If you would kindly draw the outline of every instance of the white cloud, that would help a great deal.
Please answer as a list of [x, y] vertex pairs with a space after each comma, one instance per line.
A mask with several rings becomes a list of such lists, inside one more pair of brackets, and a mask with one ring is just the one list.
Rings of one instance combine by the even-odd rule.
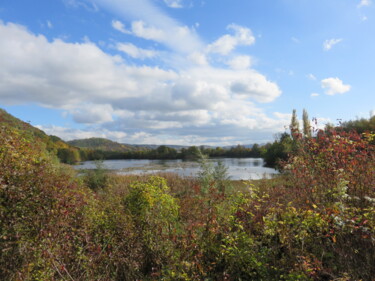
[[336, 39], [332, 38], [334, 39], [325, 40], [323, 44], [323, 49], [326, 51], [330, 50], [333, 46], [341, 42], [344, 39], [338, 38], [340, 39]]
[[235, 24], [230, 24], [232, 25], [228, 25], [227, 29], [234, 31], [234, 35], [228, 34], [224, 35], [214, 42], [207, 47], [207, 51], [210, 53], [217, 53], [223, 55], [227, 55], [232, 51], [238, 46], [243, 45], [247, 46], [251, 45], [255, 43], [255, 38], [252, 33], [252, 31], [248, 28], [240, 26]]
[[273, 115], [280, 119], [289, 120], [291, 120], [292, 116], [292, 114], [290, 113], [286, 113], [274, 112]]
[[206, 55], [202, 53], [198, 52], [194, 52], [189, 56], [190, 62], [191, 60], [194, 64], [204, 66], [208, 65], [208, 63]]
[[237, 79], [231, 83], [231, 90], [238, 95], [243, 98], [251, 98], [259, 102], [270, 102], [276, 99], [281, 93], [281, 92], [277, 85], [267, 80], [264, 76], [254, 72], [252, 73], [247, 73], [250, 75], [247, 77]]
[[359, 8], [369, 6], [373, 3], [372, 2], [371, 0], [361, 0], [357, 7]]
[[75, 109], [71, 111], [72, 117], [73, 115], [73, 120], [78, 123], [89, 124], [99, 124], [113, 121], [112, 114], [113, 114], [113, 110], [111, 105], [105, 104], [88, 104], [86, 105], [80, 106], [79, 109]]
[[121, 21], [117, 20], [112, 20], [111, 24], [113, 28], [125, 34], [130, 34], [131, 32], [127, 30], [126, 30], [125, 26]]
[[314, 75], [310, 73], [310, 74], [307, 75], [307, 78], [314, 81], [318, 79], [314, 76]]
[[[188, 27], [175, 25], [176, 26], [170, 26], [166, 29], [159, 28], [155, 25], [149, 24], [144, 21], [140, 20], [134, 21], [131, 23], [130, 30], [127, 30], [122, 22], [117, 20], [112, 20], [112, 27], [117, 30], [125, 34], [131, 34], [138, 37], [148, 40], [150, 40], [162, 43], [178, 51], [187, 52], [191, 50], [199, 44], [200, 44], [194, 37], [193, 33]], [[192, 41], [187, 42], [186, 38]]]
[[[43, 35], [34, 35], [22, 26], [10, 23], [6, 24], [0, 23], [0, 36], [4, 42], [0, 46], [0, 59], [2, 63], [0, 74], [0, 99], [3, 105], [33, 103], [48, 107], [65, 109], [75, 122], [98, 126], [107, 138], [113, 132], [123, 132], [128, 138], [141, 131], [149, 135], [151, 140], [159, 138], [160, 143], [168, 139], [174, 142], [182, 138], [184, 142], [194, 141], [217, 142], [221, 137], [234, 136], [245, 139], [257, 135], [267, 138], [280, 128], [282, 120], [267, 117], [253, 102], [273, 102], [281, 93], [279, 87], [257, 71], [251, 69], [247, 58], [241, 57], [246, 62], [240, 67], [229, 69], [213, 67], [208, 64], [204, 53], [197, 51], [195, 60], [198, 63], [178, 70], [165, 70], [155, 67], [128, 65], [120, 57], [107, 54], [91, 42], [69, 43], [59, 40], [48, 41]], [[75, 136], [85, 137], [98, 135], [90, 135], [89, 129], [78, 132], [66, 131], [60, 132], [56, 127], [48, 132], [67, 138]], [[127, 52], [139, 57], [148, 56], [142, 51], [149, 51], [135, 47], [131, 51], [128, 47]], [[190, 57], [186, 56], [184, 62], [194, 59]], [[252, 128], [251, 133], [243, 128]]]
[[174, 51], [186, 55], [194, 52], [203, 48], [203, 44], [202, 42], [195, 32], [193, 28], [189, 28], [181, 24], [177, 21], [166, 15], [164, 11], [157, 7], [155, 1], [145, 0], [91, 0], [95, 3], [113, 12], [120, 17], [131, 21], [131, 31], [133, 35], [149, 40], [152, 40], [162, 44]]
[[3, 103], [36, 102], [50, 106], [69, 108], [73, 105], [87, 100], [100, 102], [104, 99], [111, 101], [122, 98], [138, 96], [146, 91], [147, 83], [158, 85], [158, 81], [168, 80], [178, 76], [171, 71], [165, 71], [158, 68], [146, 67], [131, 67], [124, 64], [120, 57], [107, 55], [92, 43], [78, 43], [72, 44], [57, 40], [49, 43], [43, 35], [35, 36], [21, 26], [13, 24], [0, 25], [0, 36], [7, 42], [0, 45], [0, 55], [3, 70], [0, 74], [1, 97]]
[[310, 97], [311, 96], [312, 97], [316, 97], [320, 95], [319, 93], [311, 93]]
[[324, 90], [325, 88], [325, 92], [327, 95], [331, 95], [342, 94], [349, 91], [352, 88], [350, 87], [352, 86], [343, 84], [343, 83], [340, 79], [336, 77], [337, 78], [327, 78], [322, 80], [321, 82], [321, 86]]
[[182, 2], [182, 0], [164, 0], [165, 3], [168, 7], [173, 8], [181, 8], [183, 7]]
[[[169, 92], [183, 81], [200, 89], [196, 93], [219, 87], [224, 92], [230, 94], [233, 87], [235, 94], [245, 94], [249, 97], [261, 101], [273, 101], [280, 93], [277, 85], [269, 81], [262, 75], [253, 70], [226, 70], [206, 66], [193, 68], [179, 73], [145, 66], [126, 66], [120, 57], [107, 55], [92, 43], [71, 44], [58, 40], [49, 43], [45, 37], [33, 35], [21, 26], [13, 24], [0, 25], [0, 34], [4, 41], [0, 48], [0, 55], [2, 59], [2, 66], [5, 71], [1, 72], [0, 81], [3, 91], [1, 92], [3, 100], [13, 104], [19, 101], [33, 101], [52, 106], [63, 106], [69, 109], [71, 104], [79, 103], [88, 99], [100, 101], [105, 100], [114, 101], [118, 99], [135, 98], [151, 96], [154, 100], [154, 92]], [[140, 53], [134, 55], [143, 56], [142, 49], [137, 49]], [[192, 92], [186, 97], [191, 98]]]
[[233, 69], [237, 70], [246, 69], [250, 68], [252, 61], [251, 57], [246, 55], [239, 55], [228, 61], [228, 65]]
[[141, 59], [153, 58], [153, 57], [157, 56], [157, 52], [153, 50], [150, 50], [139, 48], [133, 44], [129, 43], [118, 43], [116, 46], [117, 50], [121, 51], [134, 58]]
[[67, 141], [78, 139], [81, 139], [97, 137], [110, 139], [121, 142], [126, 139], [128, 135], [121, 131], [109, 131], [105, 129], [99, 131], [95, 129], [89, 129], [85, 130], [79, 129], [75, 129], [58, 126], [47, 126], [37, 125], [36, 127], [42, 130], [49, 135], [54, 135], [59, 137]]
[[164, 31], [155, 27], [147, 25], [145, 22], [141, 21], [136, 21], [132, 22], [132, 32], [137, 36], [146, 39], [158, 41], [163, 41], [165, 40], [167, 36]]

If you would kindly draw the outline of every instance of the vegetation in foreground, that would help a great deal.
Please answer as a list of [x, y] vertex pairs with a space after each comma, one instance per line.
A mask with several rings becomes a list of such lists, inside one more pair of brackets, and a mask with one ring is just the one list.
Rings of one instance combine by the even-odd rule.
[[199, 179], [184, 179], [170, 174], [157, 177], [108, 175], [99, 171], [79, 178], [72, 169], [59, 163], [47, 150], [17, 128], [0, 127], [0, 275], [3, 280], [375, 280], [375, 155], [374, 134], [339, 131], [318, 132], [315, 137], [304, 137], [298, 132], [292, 135], [293, 149], [291, 156], [284, 164], [284, 173], [277, 179], [246, 182], [231, 187], [224, 176], [225, 172], [205, 166]]

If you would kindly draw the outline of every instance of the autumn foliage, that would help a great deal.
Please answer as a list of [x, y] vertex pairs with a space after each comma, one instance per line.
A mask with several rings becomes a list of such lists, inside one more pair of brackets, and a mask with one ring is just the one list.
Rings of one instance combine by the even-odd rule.
[[92, 189], [85, 185], [91, 182], [85, 177], [77, 176], [71, 168], [57, 163], [45, 148], [16, 129], [1, 127], [0, 135], [0, 279], [5, 280], [375, 280], [375, 148], [373, 142], [374, 134], [337, 131], [318, 132], [315, 137], [297, 138], [293, 153], [284, 164], [284, 173], [276, 179], [247, 182], [232, 182], [232, 188], [223, 188], [219, 178], [203, 173], [205, 179], [188, 179], [169, 174], [157, 177], [108, 175], [104, 182]]

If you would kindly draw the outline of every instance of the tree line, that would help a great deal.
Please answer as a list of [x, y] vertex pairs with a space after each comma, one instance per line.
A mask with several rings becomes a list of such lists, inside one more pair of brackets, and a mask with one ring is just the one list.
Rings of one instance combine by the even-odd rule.
[[264, 147], [257, 144], [254, 144], [251, 148], [239, 145], [229, 148], [225, 148], [219, 147], [213, 148], [201, 146], [194, 146], [183, 148], [178, 150], [174, 148], [162, 145], [155, 149], [147, 149], [122, 152], [124, 151], [109, 151], [98, 149], [76, 148], [62, 148], [57, 151], [57, 155], [62, 163], [73, 164], [82, 161], [97, 160], [120, 159], [181, 159], [190, 160], [199, 159], [200, 154], [206, 155], [208, 157], [222, 157], [235, 158], [252, 157], [257, 158], [261, 157], [264, 152]]
[[[264, 158], [266, 166], [271, 167], [280, 168], [281, 162], [285, 161], [291, 153], [295, 151], [297, 147], [297, 139], [309, 138], [314, 137], [314, 134], [309, 117], [308, 112], [304, 109], [302, 115], [302, 129], [300, 126], [296, 110], [293, 110], [291, 120], [289, 127], [289, 132], [285, 132], [277, 135], [274, 143], [268, 143], [263, 145], [255, 144], [251, 147], [247, 147], [242, 145], [238, 145], [228, 148], [218, 147], [194, 146], [178, 149], [164, 145], [162, 145], [155, 149], [146, 148], [141, 150], [118, 151], [89, 148], [80, 148], [71, 146], [58, 148], [56, 153], [61, 162], [65, 163], [72, 164], [82, 161], [97, 160], [120, 159], [181, 159], [190, 160], [199, 159], [199, 155], [203, 155], [213, 158], [217, 157], [238, 158], [252, 157], [255, 158]], [[363, 118], [351, 121], [340, 122], [338, 126], [331, 124], [326, 125], [324, 131], [327, 133], [332, 130], [346, 131], [347, 132], [354, 131], [360, 134], [368, 131], [375, 132], [375, 116], [368, 119]]]

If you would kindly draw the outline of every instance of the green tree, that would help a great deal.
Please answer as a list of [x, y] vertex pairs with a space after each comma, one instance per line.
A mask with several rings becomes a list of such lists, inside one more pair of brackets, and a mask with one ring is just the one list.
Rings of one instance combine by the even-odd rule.
[[299, 126], [299, 122], [297, 116], [296, 111], [294, 108], [293, 111], [291, 120], [290, 129], [291, 135], [295, 140], [296, 136], [298, 136], [300, 131]]
[[267, 147], [266, 150], [263, 155], [264, 160], [266, 164], [266, 166], [271, 167], [281, 168], [280, 166], [280, 162], [288, 159], [289, 154], [293, 151], [294, 147], [294, 143], [293, 139], [291, 139], [290, 135], [286, 133], [283, 133], [275, 142]]
[[192, 146], [187, 149], [182, 151], [183, 153], [183, 157], [186, 159], [197, 160], [202, 158], [202, 154], [201, 150], [197, 147], [196, 146]]
[[311, 126], [308, 115], [307, 111], [304, 108], [303, 110], [303, 133], [304, 137], [306, 137], [310, 138], [311, 136]]
[[61, 162], [63, 163], [70, 164], [74, 164], [80, 161], [80, 154], [78, 149], [66, 148], [59, 148], [57, 152], [57, 155]]
[[256, 142], [251, 149], [251, 156], [254, 157], [260, 157], [261, 155], [261, 151], [260, 147]]

